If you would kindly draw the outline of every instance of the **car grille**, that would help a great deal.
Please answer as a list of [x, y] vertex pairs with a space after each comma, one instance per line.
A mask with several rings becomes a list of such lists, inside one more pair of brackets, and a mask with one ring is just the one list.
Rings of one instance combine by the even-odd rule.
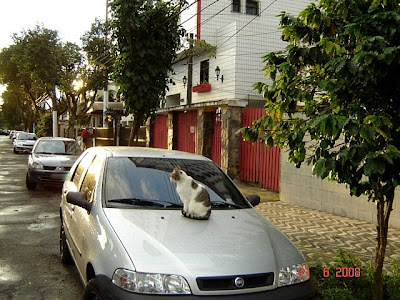
[[[196, 279], [199, 289], [203, 291], [228, 290], [240, 289], [261, 287], [265, 286], [269, 286], [273, 284], [274, 280], [274, 273], [266, 273], [264, 274], [244, 275], [220, 277], [204, 277]], [[244, 280], [244, 285], [241, 287], [237, 287], [235, 284], [235, 279], [239, 277]]]
[[43, 170], [49, 170], [54, 171], [52, 170], [63, 171], [68, 171], [72, 168], [68, 167], [59, 167], [47, 166], [42, 167], [45, 169]]

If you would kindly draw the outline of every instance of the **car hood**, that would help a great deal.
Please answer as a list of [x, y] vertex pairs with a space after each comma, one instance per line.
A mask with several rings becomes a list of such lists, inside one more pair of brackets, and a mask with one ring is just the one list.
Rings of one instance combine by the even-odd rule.
[[213, 210], [210, 219], [205, 221], [194, 220], [183, 217], [179, 210], [155, 210], [106, 208], [105, 213], [109, 221], [129, 255], [137, 271], [141, 272], [175, 274], [192, 277], [209, 276], [239, 275], [276, 272], [283, 266], [287, 266], [305, 261], [303, 257], [293, 244], [281, 233], [254, 209]]
[[64, 167], [71, 167], [78, 158], [78, 156], [64, 155], [60, 155], [40, 154], [32, 154], [34, 160], [39, 162], [43, 165], [46, 166], [50, 166], [59, 167], [57, 166]]
[[30, 145], [34, 145], [36, 142], [36, 140], [15, 140], [15, 143], [19, 144]]

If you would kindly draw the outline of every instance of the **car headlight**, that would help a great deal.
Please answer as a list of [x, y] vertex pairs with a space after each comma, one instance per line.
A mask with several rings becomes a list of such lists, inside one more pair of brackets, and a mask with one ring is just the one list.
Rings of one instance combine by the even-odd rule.
[[279, 278], [278, 287], [283, 286], [290, 285], [303, 282], [309, 280], [310, 278], [310, 274], [308, 265], [304, 263], [302, 264], [298, 264], [287, 267], [281, 268], [279, 274]]
[[191, 294], [191, 291], [187, 282], [182, 276], [177, 275], [173, 275], [149, 273], [143, 273], [131, 271], [123, 269], [117, 269], [113, 275], [112, 282], [119, 287], [128, 291], [139, 293], [148, 294]]
[[43, 169], [43, 165], [38, 162], [33, 160], [31, 156], [29, 156], [28, 162], [30, 166], [34, 169]]

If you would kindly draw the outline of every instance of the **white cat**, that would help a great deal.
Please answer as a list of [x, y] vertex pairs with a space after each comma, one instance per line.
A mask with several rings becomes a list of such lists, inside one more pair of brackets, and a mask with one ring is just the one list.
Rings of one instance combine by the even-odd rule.
[[195, 182], [192, 177], [188, 175], [182, 170], [180, 166], [176, 166], [171, 173], [171, 180], [177, 184], [176, 190], [182, 201], [184, 206], [182, 212], [182, 214], [186, 217], [199, 220], [205, 220], [209, 219], [211, 212], [211, 203], [209, 194], [204, 186]]

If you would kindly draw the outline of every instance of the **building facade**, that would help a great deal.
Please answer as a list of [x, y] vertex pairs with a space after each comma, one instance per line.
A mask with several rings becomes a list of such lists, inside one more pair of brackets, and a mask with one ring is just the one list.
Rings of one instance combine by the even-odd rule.
[[[267, 0], [200, 0], [189, 2], [188, 8], [181, 12], [181, 23], [188, 35], [198, 40], [203, 40], [208, 44], [217, 48], [212, 58], [209, 52], [198, 49], [192, 57], [183, 56], [180, 52], [173, 66], [168, 93], [161, 103], [156, 118], [163, 119], [162, 124], [157, 124], [153, 135], [154, 145], [166, 145], [170, 149], [189, 151], [210, 157], [226, 172], [233, 178], [239, 178], [240, 135], [236, 132], [241, 128], [242, 109], [252, 107], [263, 107], [265, 100], [252, 87], [257, 82], [266, 80], [263, 74], [263, 55], [269, 52], [284, 49], [286, 43], [281, 40], [280, 20], [279, 15], [283, 10], [295, 16], [308, 5], [311, 1]], [[159, 134], [160, 126], [164, 128], [165, 134]]]

